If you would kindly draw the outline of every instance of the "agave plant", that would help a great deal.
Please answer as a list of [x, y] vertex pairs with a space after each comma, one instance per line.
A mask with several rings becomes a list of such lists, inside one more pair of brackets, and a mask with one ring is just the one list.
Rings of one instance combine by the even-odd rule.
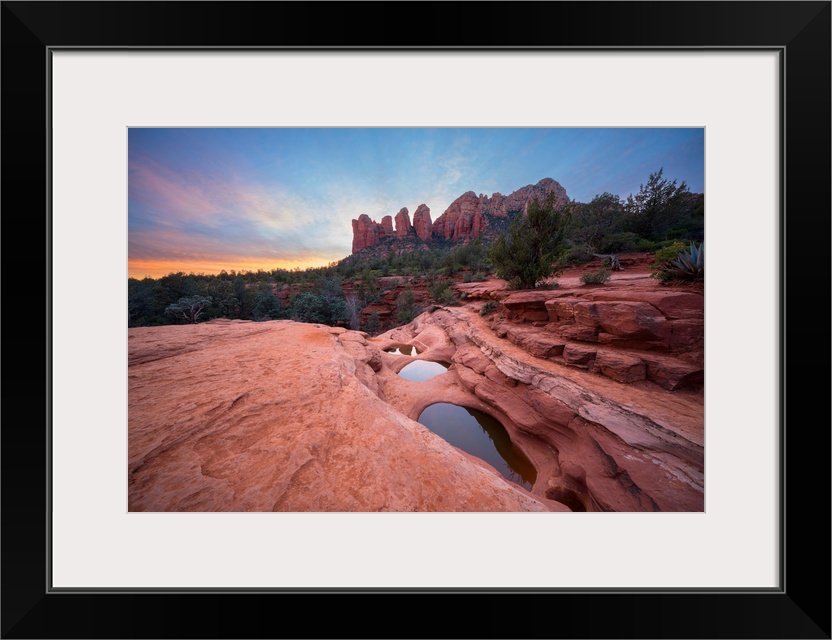
[[683, 251], [666, 267], [666, 273], [672, 278], [690, 280], [700, 280], [704, 278], [704, 242], [698, 248], [693, 241], [691, 242], [689, 251]]

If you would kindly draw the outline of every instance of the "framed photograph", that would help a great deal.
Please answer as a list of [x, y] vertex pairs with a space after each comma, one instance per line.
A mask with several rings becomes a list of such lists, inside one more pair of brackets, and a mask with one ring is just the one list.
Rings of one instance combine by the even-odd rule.
[[[344, 637], [447, 636], [663, 638], [830, 638], [829, 464], [828, 379], [806, 355], [828, 354], [828, 331], [811, 329], [795, 305], [822, 295], [821, 320], [828, 327], [829, 293], [803, 293], [830, 264], [830, 2], [488, 3], [404, 3], [409, 20], [395, 28], [400, 44], [370, 25], [393, 6], [356, 3], [2, 3], [6, 362], [3, 488], [2, 636], [10, 638], [107, 637]], [[276, 131], [465, 130], [701, 130], [709, 275], [705, 289], [704, 502], [702, 508], [539, 513], [377, 513], [290, 509], [278, 513], [168, 508], [128, 489], [128, 256], [136, 247], [129, 220], [132, 169], [140, 169], [157, 190], [165, 168], [149, 151], [160, 146], [181, 148], [181, 139], [137, 141], [134, 132], [210, 129]], [[522, 618], [500, 621], [481, 616], [441, 631], [433, 620], [458, 619], [461, 604], [504, 608]], [[301, 624], [278, 614], [308, 605], [328, 607], [323, 619]], [[408, 621], [406, 631], [389, 630], [379, 608]], [[169, 236], [206, 230], [175, 225], [172, 217], [161, 221]], [[551, 493], [578, 511], [577, 492]], [[430, 621], [413, 609], [424, 602], [434, 607]], [[221, 189], [224, 183], [207, 172], [198, 177]], [[405, 154], [386, 139], [385, 154]], [[147, 152], [138, 163], [129, 154], [140, 147]], [[203, 153], [206, 166], [221, 160]]]

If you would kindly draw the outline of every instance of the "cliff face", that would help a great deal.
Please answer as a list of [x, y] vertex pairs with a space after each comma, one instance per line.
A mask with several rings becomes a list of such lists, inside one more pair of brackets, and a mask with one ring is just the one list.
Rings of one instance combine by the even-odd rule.
[[506, 196], [498, 192], [489, 197], [482, 195], [478, 196], [472, 191], [467, 192], [455, 200], [433, 225], [433, 235], [454, 241], [460, 241], [474, 237], [489, 226], [494, 218], [507, 218], [514, 213], [525, 213], [530, 202], [535, 198], [542, 202], [553, 192], [557, 204], [565, 204], [568, 200], [565, 189], [551, 178], [546, 178], [533, 185], [528, 185]]
[[385, 216], [380, 224], [373, 221], [365, 213], [353, 222], [353, 253], [374, 245], [391, 236], [399, 237], [416, 236], [424, 242], [441, 239], [459, 242], [472, 238], [489, 228], [495, 219], [506, 219], [515, 214], [525, 212], [530, 202], [535, 198], [542, 202], [553, 192], [557, 204], [564, 204], [569, 200], [565, 189], [557, 182], [550, 178], [546, 178], [533, 185], [528, 185], [505, 196], [496, 192], [490, 197], [468, 191], [459, 197], [432, 223], [429, 208], [424, 204], [419, 205], [414, 215], [412, 227], [410, 223], [408, 210], [404, 207], [395, 217], [396, 228], [393, 232], [390, 216]]
[[424, 203], [417, 208], [414, 214], [413, 225], [416, 233], [420, 240], [427, 242], [431, 240], [432, 236], [432, 223], [430, 214], [430, 210]]
[[402, 208], [395, 217], [396, 237], [402, 237], [414, 233], [413, 227], [410, 222], [409, 213], [407, 208]]
[[[363, 213], [358, 219], [352, 219], [353, 237], [352, 252], [355, 253], [367, 247], [377, 244], [386, 238], [391, 237], [402, 238], [408, 236], [422, 236], [411, 224], [408, 209], [403, 207], [395, 216], [395, 230], [394, 226], [394, 218], [388, 215], [383, 217], [379, 224]], [[420, 228], [424, 230], [425, 226], [424, 216], [426, 211], [428, 234], [430, 227], [430, 220], [429, 209], [424, 205], [420, 205], [416, 212]]]
[[366, 247], [375, 245], [386, 235], [383, 227], [380, 223], [374, 222], [367, 214], [361, 214], [358, 219], [352, 219], [353, 237], [352, 252], [355, 253]]

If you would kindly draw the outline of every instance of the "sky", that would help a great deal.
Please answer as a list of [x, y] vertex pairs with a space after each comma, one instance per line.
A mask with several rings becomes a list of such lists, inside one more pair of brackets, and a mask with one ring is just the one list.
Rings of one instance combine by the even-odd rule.
[[439, 128], [130, 128], [128, 134], [128, 277], [159, 277], [174, 272], [214, 274], [225, 271], [325, 266], [351, 254], [353, 219], [364, 213], [377, 221], [406, 207], [412, 216], [419, 204], [427, 204], [434, 222], [456, 198], [468, 191], [489, 196], [498, 191], [505, 195], [547, 177], [558, 181], [574, 201], [585, 202], [606, 191], [624, 198], [638, 191], [652, 173], [662, 169], [664, 179], [685, 181], [692, 192], [704, 193], [704, 128]]

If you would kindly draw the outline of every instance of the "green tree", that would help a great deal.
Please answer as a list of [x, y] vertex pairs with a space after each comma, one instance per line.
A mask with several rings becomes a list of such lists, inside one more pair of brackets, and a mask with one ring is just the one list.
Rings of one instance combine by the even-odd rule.
[[134, 327], [144, 325], [146, 318], [154, 313], [154, 287], [155, 281], [149, 278], [141, 280], [134, 278], [128, 278], [128, 326]]
[[273, 293], [270, 284], [263, 284], [259, 289], [255, 296], [253, 309], [252, 313], [256, 321], [263, 321], [277, 319], [285, 317], [285, 313], [281, 306], [279, 299]]
[[212, 298], [209, 296], [193, 296], [180, 298], [178, 302], [168, 305], [164, 313], [178, 319], [182, 319], [195, 324], [199, 318], [212, 303]]
[[402, 324], [406, 324], [410, 322], [423, 311], [415, 302], [415, 298], [412, 290], [408, 287], [405, 291], [398, 295], [396, 302], [396, 319]]
[[379, 289], [378, 280], [369, 267], [365, 266], [360, 275], [360, 280], [357, 285], [357, 288], [362, 301], [365, 305], [377, 299], [379, 295]]
[[496, 269], [498, 276], [508, 281], [513, 288], [533, 288], [538, 282], [561, 273], [564, 266], [561, 262], [565, 247], [565, 234], [571, 219], [572, 203], [561, 206], [556, 205], [554, 193], [550, 193], [543, 205], [536, 199], [531, 201], [525, 214], [516, 214], [512, 220], [506, 233], [498, 236], [492, 245], [489, 255]]
[[297, 321], [309, 323], [316, 323], [334, 326], [347, 320], [348, 312], [345, 299], [336, 297], [329, 299], [322, 295], [318, 295], [312, 292], [305, 292], [297, 295], [293, 300], [291, 318]]
[[321, 296], [329, 302], [331, 302], [337, 298], [344, 298], [342, 279], [336, 276], [322, 278], [319, 284], [319, 292]]
[[235, 315], [242, 319], [250, 319], [255, 302], [255, 297], [253, 289], [249, 288], [246, 283], [245, 278], [241, 275], [237, 275], [232, 282], [232, 289], [233, 299], [229, 300], [229, 307]]
[[651, 173], [646, 184], [641, 184], [638, 194], [628, 196], [625, 207], [629, 215], [632, 230], [645, 238], [652, 240], [663, 240], [667, 232], [675, 228], [689, 213], [696, 204], [685, 182], [677, 185], [677, 180], [671, 181], [663, 178], [663, 167], [657, 172]]
[[624, 211], [623, 204], [617, 195], [607, 192], [596, 195], [589, 203], [576, 205], [569, 233], [571, 240], [578, 245], [584, 245], [591, 253], [608, 251], [607, 244], [608, 238], [616, 231], [622, 228]]
[[436, 303], [446, 305], [453, 305], [456, 301], [456, 297], [454, 292], [451, 287], [453, 280], [440, 277], [428, 286], [428, 292], [430, 296]]
[[381, 326], [380, 317], [377, 312], [373, 312], [368, 316], [365, 328], [366, 332], [371, 335], [375, 335], [379, 331]]

